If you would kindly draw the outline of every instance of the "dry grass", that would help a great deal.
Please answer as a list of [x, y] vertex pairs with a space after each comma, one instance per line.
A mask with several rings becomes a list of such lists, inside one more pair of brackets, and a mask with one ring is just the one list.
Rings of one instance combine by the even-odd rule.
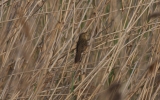
[[[159, 100], [160, 96], [160, 60], [159, 56], [160, 52], [160, 30], [159, 23], [160, 9], [160, 4], [158, 0], [1, 0], [0, 3], [0, 60], [0, 100]], [[74, 63], [75, 55], [75, 49], [79, 34], [83, 32], [88, 32], [89, 37], [87, 50], [83, 53], [81, 62], [77, 64]]]

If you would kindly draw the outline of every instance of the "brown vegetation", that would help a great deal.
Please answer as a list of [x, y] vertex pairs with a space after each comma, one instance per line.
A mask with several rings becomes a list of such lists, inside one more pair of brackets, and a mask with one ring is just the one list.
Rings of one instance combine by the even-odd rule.
[[[160, 6], [158, 0], [1, 0], [0, 3], [0, 100], [159, 100], [160, 96], [160, 57], [159, 59], [160, 41], [159, 18], [160, 12], [159, 10]], [[88, 40], [87, 49], [81, 53], [79, 63], [75, 63], [76, 47], [79, 36], [82, 32], [87, 32]]]

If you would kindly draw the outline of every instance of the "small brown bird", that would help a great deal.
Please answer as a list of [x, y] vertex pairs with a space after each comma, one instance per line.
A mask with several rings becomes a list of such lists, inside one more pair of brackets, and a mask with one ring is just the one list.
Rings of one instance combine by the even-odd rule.
[[80, 34], [78, 42], [77, 41], [76, 52], [75, 63], [77, 63], [81, 61], [81, 56], [82, 52], [84, 52], [86, 50], [87, 46], [87, 34], [85, 33], [81, 33], [83, 34]]

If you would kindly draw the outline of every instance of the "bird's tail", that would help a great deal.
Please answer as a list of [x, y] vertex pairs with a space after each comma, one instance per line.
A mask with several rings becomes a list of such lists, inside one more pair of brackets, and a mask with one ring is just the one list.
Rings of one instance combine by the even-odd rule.
[[81, 53], [76, 53], [75, 62], [76, 63], [80, 62], [81, 60]]

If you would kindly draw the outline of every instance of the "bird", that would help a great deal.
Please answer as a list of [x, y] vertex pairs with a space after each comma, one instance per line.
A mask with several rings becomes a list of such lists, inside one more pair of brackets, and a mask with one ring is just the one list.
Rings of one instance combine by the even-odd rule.
[[81, 33], [79, 37], [79, 39], [76, 46], [76, 50], [75, 63], [81, 62], [82, 51], [83, 52], [86, 50], [87, 46], [87, 34], [85, 33]]

